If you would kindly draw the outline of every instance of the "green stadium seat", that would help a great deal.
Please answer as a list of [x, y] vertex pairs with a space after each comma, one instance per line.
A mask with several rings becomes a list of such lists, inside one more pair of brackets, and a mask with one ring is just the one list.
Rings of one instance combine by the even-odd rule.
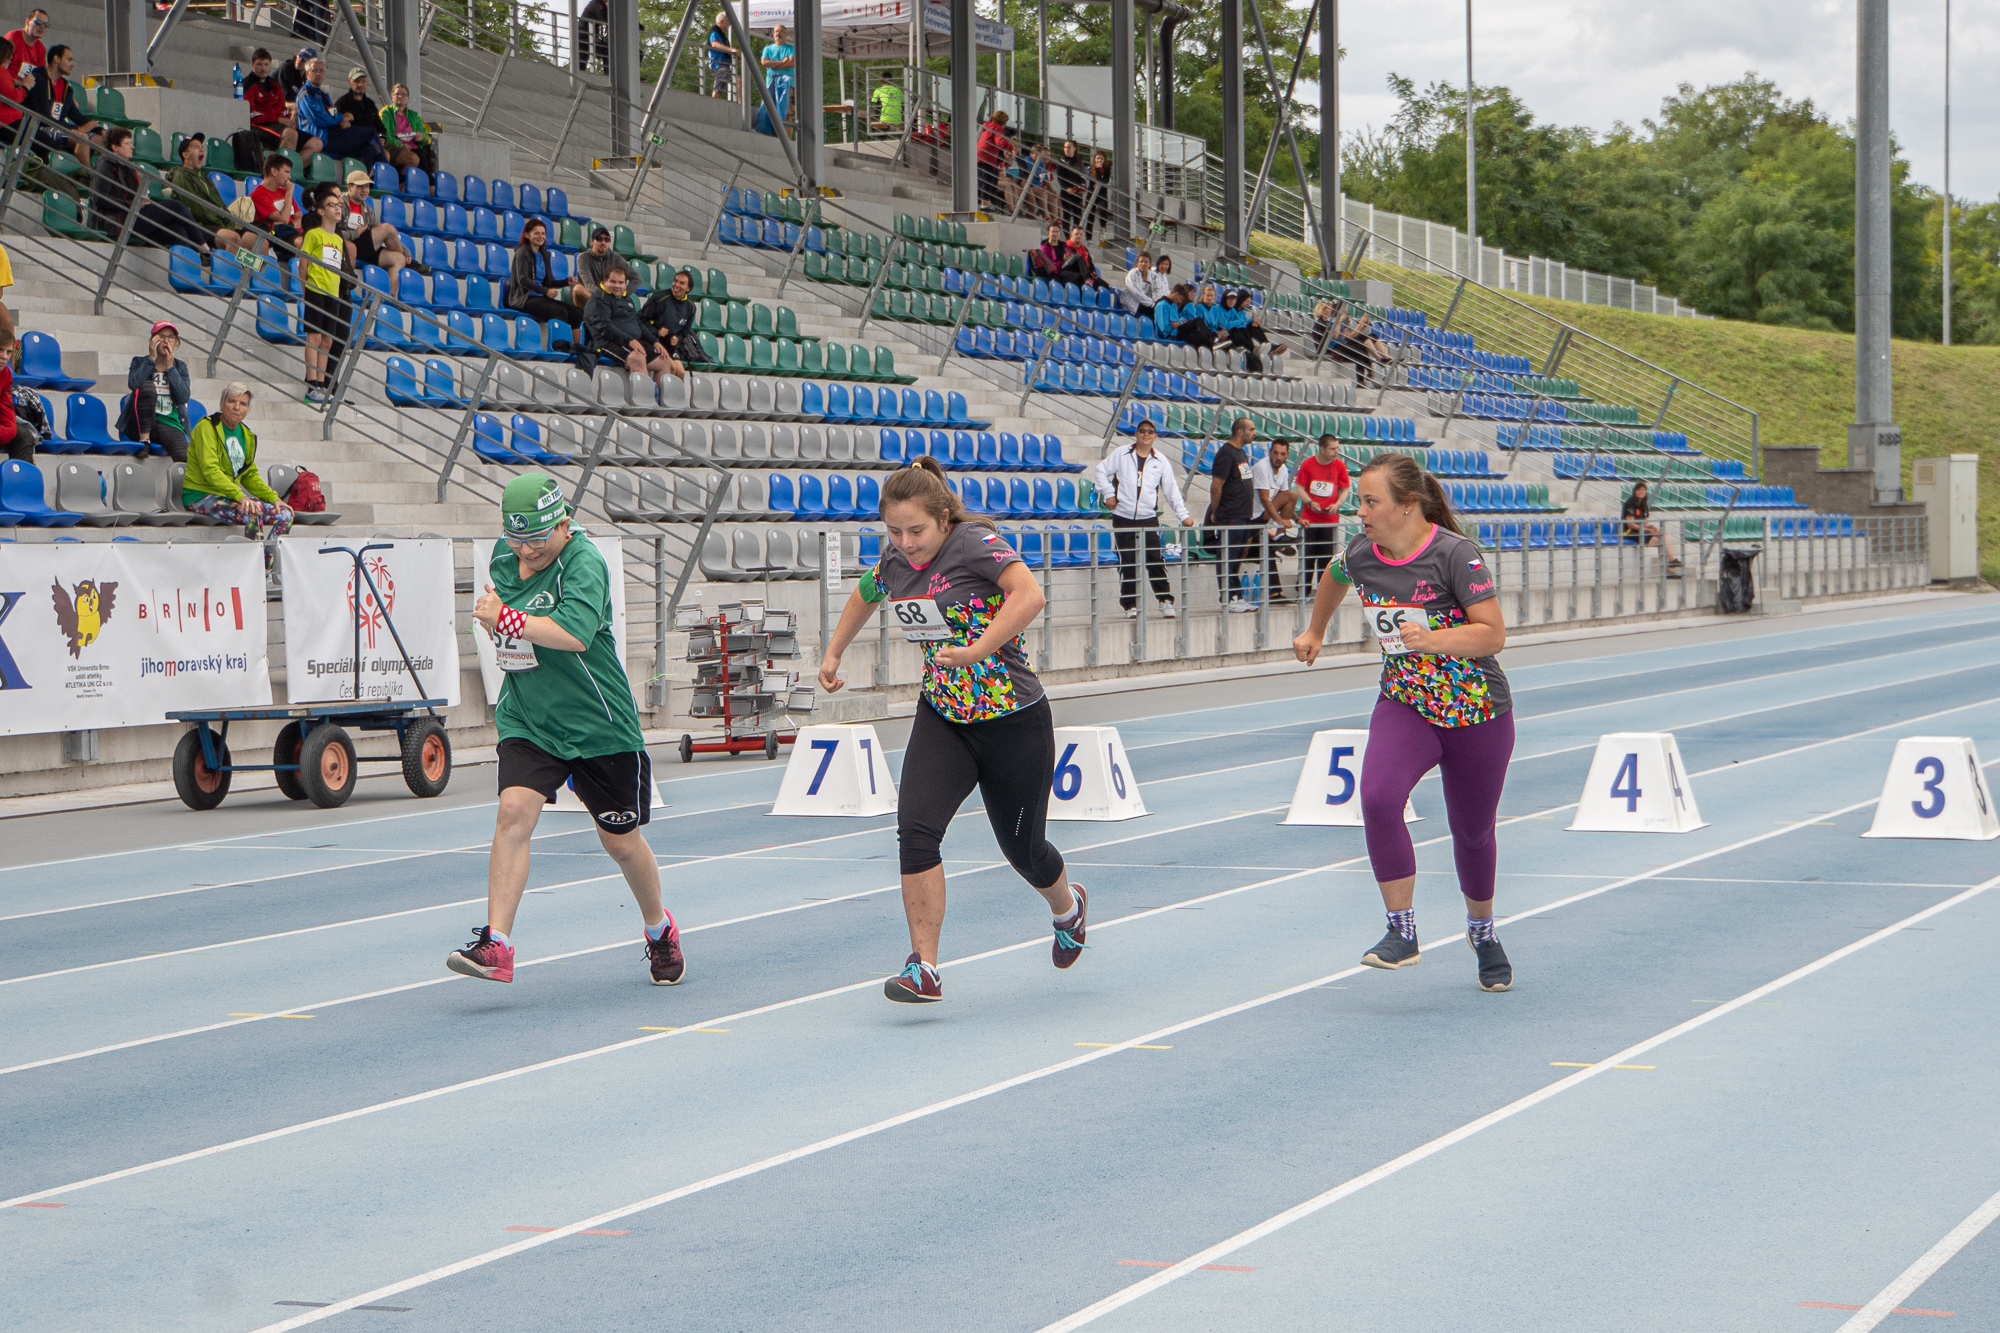
[[77, 201], [69, 195], [54, 191], [44, 191], [42, 197], [42, 225], [52, 233], [74, 239], [97, 241], [105, 239], [99, 233], [83, 224]]

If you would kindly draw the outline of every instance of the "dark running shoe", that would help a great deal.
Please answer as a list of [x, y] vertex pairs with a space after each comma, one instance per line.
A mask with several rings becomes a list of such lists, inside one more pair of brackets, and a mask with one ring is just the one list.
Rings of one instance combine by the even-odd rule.
[[942, 1000], [941, 981], [936, 970], [922, 964], [918, 954], [912, 953], [901, 973], [885, 982], [884, 993], [889, 1000], [905, 1003], [928, 1003]]
[[1393, 970], [1416, 965], [1421, 961], [1420, 948], [1417, 940], [1405, 937], [1397, 931], [1389, 930], [1378, 944], [1365, 953], [1361, 961], [1363, 965], [1384, 970]]
[[1490, 992], [1508, 991], [1513, 983], [1513, 970], [1505, 952], [1499, 941], [1495, 938], [1484, 942], [1471, 942], [1478, 961], [1478, 981], [1482, 990]]
[[1067, 969], [1076, 961], [1085, 947], [1087, 908], [1087, 893], [1082, 885], [1072, 882], [1071, 886], [1075, 901], [1072, 914], [1054, 926], [1054, 941], [1052, 945], [1052, 962], [1057, 969]]
[[450, 970], [472, 977], [506, 983], [512, 983], [514, 971], [514, 951], [511, 945], [492, 940], [488, 925], [476, 929], [474, 939], [447, 956], [447, 965]]
[[676, 985], [683, 979], [686, 964], [680, 945], [678, 928], [669, 914], [667, 931], [658, 939], [647, 937], [645, 945], [650, 967], [652, 983], [656, 985]]

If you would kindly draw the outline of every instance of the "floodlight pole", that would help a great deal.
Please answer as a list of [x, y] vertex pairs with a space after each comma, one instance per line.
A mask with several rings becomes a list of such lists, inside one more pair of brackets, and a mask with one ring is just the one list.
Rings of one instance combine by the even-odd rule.
[[1950, 140], [1951, 118], [1950, 84], [1951, 74], [1951, 1], [1944, 0], [1943, 148], [1942, 289], [1942, 344], [1949, 347], [1952, 342], [1952, 195], [1950, 187]]
[[1849, 466], [1872, 469], [1874, 499], [1877, 504], [1901, 502], [1901, 430], [1893, 420], [1891, 370], [1891, 221], [1890, 206], [1891, 144], [1889, 117], [1889, 0], [1859, 0], [1857, 11], [1856, 222], [1855, 256], [1856, 420], [1849, 430]]

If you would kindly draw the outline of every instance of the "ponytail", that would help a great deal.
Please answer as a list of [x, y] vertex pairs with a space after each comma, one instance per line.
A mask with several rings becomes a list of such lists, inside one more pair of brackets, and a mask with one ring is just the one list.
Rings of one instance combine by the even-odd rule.
[[992, 526], [988, 519], [968, 509], [957, 492], [950, 484], [940, 463], [930, 456], [920, 455], [907, 466], [892, 474], [882, 487], [880, 505], [884, 513], [893, 503], [915, 503], [943, 526], [969, 522]]
[[1379, 454], [1361, 469], [1361, 477], [1375, 471], [1383, 474], [1393, 500], [1398, 504], [1419, 503], [1425, 519], [1440, 528], [1461, 536], [1465, 535], [1457, 521], [1448, 496], [1437, 477], [1424, 469], [1409, 455], [1397, 452]]

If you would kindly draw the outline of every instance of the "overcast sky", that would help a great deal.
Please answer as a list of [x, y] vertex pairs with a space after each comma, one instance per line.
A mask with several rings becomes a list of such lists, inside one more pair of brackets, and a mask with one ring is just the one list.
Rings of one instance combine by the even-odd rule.
[[[1757, 71], [1794, 99], [1809, 97], [1838, 121], [1854, 114], [1856, 22], [1853, 0], [1473, 0], [1477, 82], [1511, 86], [1541, 121], [1606, 130], [1618, 119], [1637, 126], [1683, 81], [1703, 87]], [[1462, 87], [1465, 69], [1463, 0], [1373, 0], [1341, 6], [1343, 127], [1382, 126], [1396, 109], [1384, 82], [1392, 70], [1423, 85], [1440, 78]], [[1954, 0], [1952, 7], [1953, 131], [1952, 190], [1960, 201], [1991, 201], [2000, 193], [2000, 83], [1990, 73], [2000, 49], [2000, 5]], [[1891, 124], [1919, 182], [1942, 188], [1944, 0], [1897, 0], [1891, 7]]]

